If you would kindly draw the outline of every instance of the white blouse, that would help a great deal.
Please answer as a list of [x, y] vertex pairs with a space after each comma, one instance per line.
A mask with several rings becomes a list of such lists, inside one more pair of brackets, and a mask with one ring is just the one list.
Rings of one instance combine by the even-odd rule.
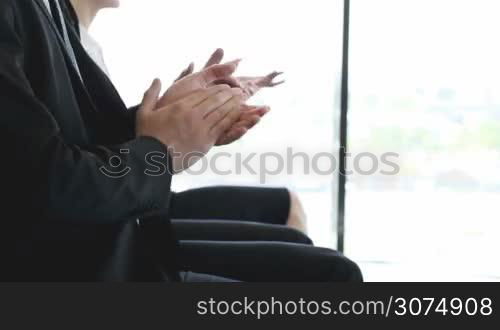
[[80, 34], [81, 42], [84, 48], [88, 54], [101, 69], [105, 74], [109, 76], [109, 72], [105, 62], [102, 49], [98, 42], [91, 36], [85, 27], [80, 26]]

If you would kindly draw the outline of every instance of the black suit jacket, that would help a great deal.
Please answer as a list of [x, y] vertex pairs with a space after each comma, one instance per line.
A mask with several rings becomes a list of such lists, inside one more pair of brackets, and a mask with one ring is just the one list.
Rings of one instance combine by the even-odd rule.
[[[155, 263], [170, 262], [168, 269], [174, 269], [171, 259], [175, 243], [167, 218], [171, 177], [168, 171], [156, 176], [148, 175], [144, 171], [158, 169], [149, 165], [147, 158], [153, 155], [155, 161], [170, 165], [166, 147], [156, 139], [147, 137], [135, 138], [135, 113], [127, 109], [112, 84], [81, 47], [77, 34], [71, 27], [69, 32], [81, 75], [81, 79], [73, 66], [62, 39], [42, 0], [0, 0], [0, 148], [2, 155], [0, 174], [2, 189], [0, 243], [0, 281], [144, 281], [165, 279], [164, 273]], [[111, 177], [103, 173], [104, 168], [117, 173], [129, 171], [128, 175]], [[144, 228], [152, 228], [153, 238], [144, 236]], [[119, 166], [110, 167], [109, 162], [111, 158]], [[76, 23], [67, 18], [68, 27]]]

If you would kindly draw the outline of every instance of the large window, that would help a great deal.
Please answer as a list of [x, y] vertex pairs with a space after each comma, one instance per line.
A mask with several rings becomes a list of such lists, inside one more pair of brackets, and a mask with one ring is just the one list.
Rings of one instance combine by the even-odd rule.
[[385, 0], [369, 1], [351, 0], [349, 144], [351, 153], [368, 152], [376, 153], [399, 152], [399, 175], [352, 175], [348, 180], [346, 202], [346, 252], [362, 263], [367, 279], [387, 281], [440, 280], [500, 280], [500, 266], [498, 262], [500, 223], [498, 213], [500, 201], [500, 48], [497, 35], [500, 28], [500, 3], [496, 1], [421, 0], [417, 1]]
[[[351, 156], [365, 155], [354, 174], [347, 176], [345, 196], [339, 195], [345, 203], [345, 227], [338, 225], [347, 255], [360, 263], [368, 281], [459, 280], [500, 280], [500, 270], [497, 254], [500, 248], [497, 208], [500, 203], [500, 48], [496, 42], [500, 24], [500, 3], [495, 0], [351, 0], [348, 99], [348, 151]], [[337, 154], [341, 132], [341, 86], [343, 14], [344, 0], [276, 1], [185, 0], [181, 1], [123, 0], [123, 8], [100, 16], [92, 32], [102, 44], [113, 80], [128, 104], [136, 104], [153, 78], [159, 75], [166, 88], [192, 60], [201, 66], [216, 47], [225, 48], [228, 59], [243, 58], [240, 74], [265, 74], [274, 70], [284, 71], [287, 84], [262, 92], [251, 102], [273, 106], [273, 112], [242, 141], [217, 151], [242, 154], [276, 152], [286, 157], [287, 153], [306, 153], [310, 157], [327, 152]], [[287, 186], [298, 191], [305, 204], [312, 236], [318, 245], [336, 247], [338, 173], [326, 175], [297, 166], [290, 174], [287, 170], [265, 176], [248, 172], [235, 173], [233, 158], [220, 164], [223, 170], [232, 169], [232, 175], [219, 175], [209, 171], [202, 175], [184, 174], [174, 179], [174, 188], [178, 190], [209, 185], [232, 184]], [[374, 155], [378, 166], [386, 153], [396, 153], [389, 159], [397, 164], [397, 174], [385, 174], [389, 168], [378, 168], [373, 174]], [[272, 159], [267, 159], [267, 166], [273, 168]]]

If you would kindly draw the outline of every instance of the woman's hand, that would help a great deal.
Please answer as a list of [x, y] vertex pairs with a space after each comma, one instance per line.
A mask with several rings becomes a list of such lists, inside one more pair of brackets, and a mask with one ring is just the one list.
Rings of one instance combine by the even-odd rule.
[[270, 108], [266, 106], [254, 106], [242, 105], [241, 110], [241, 114], [238, 120], [232, 125], [230, 129], [225, 132], [216, 142], [216, 146], [228, 145], [240, 139], [252, 128], [260, 122], [261, 118], [267, 114], [270, 110]]
[[[273, 81], [278, 77], [284, 73], [275, 71], [265, 76], [251, 77], [229, 77], [218, 79], [211, 84], [226, 84], [232, 87], [237, 87], [242, 89], [247, 100], [253, 96], [263, 88], [275, 87], [284, 83], [286, 81]], [[211, 55], [204, 68], [205, 69], [212, 67], [210, 66], [218, 65], [221, 63], [224, 57], [224, 51], [219, 48]], [[194, 63], [191, 63], [181, 74], [176, 81], [180, 80], [190, 75], [194, 72]]]
[[[216, 145], [218, 146], [230, 144], [240, 139], [252, 128], [259, 123], [262, 117], [270, 111], [270, 108], [266, 106], [256, 106], [242, 105], [240, 118], [217, 140]], [[274, 82], [275, 78], [282, 74], [281, 72], [274, 72], [266, 76], [260, 77], [232, 77], [233, 70], [232, 74], [219, 75], [218, 78], [210, 82], [208, 86], [212, 86], [222, 84], [228, 85], [234, 88], [240, 88], [243, 93], [243, 99], [247, 100], [253, 96], [263, 88], [270, 87], [274, 87], [284, 83], [284, 81]], [[220, 66], [224, 56], [224, 51], [218, 48], [210, 57], [204, 67], [203, 72]], [[185, 84], [187, 83], [183, 80], [190, 81], [200, 73], [193, 74], [195, 68], [194, 63], [190, 63], [188, 67], [182, 72], [175, 82]], [[240, 61], [238, 60], [224, 64], [236, 64], [235, 70]]]
[[[239, 61], [227, 62], [229, 63], [212, 65], [199, 72], [185, 76], [175, 82], [163, 95], [158, 101], [157, 107], [160, 108], [177, 101], [197, 90], [204, 89], [220, 84], [213, 84], [217, 81], [227, 81], [228, 83], [223, 85], [228, 85], [231, 87], [235, 87], [232, 75], [238, 67]], [[189, 68], [184, 71], [188, 72]]]

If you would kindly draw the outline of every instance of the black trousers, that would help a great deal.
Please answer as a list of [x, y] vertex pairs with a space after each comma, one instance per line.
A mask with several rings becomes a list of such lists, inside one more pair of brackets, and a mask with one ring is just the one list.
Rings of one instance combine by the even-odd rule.
[[287, 189], [236, 187], [209, 187], [175, 194], [172, 200], [171, 210], [173, 217], [172, 223], [177, 236], [180, 240], [179, 259], [182, 272], [181, 277], [183, 281], [190, 282], [337, 282], [363, 281], [362, 275], [358, 266], [341, 254], [330, 249], [315, 247], [309, 237], [294, 229], [284, 226], [287, 219], [290, 206], [290, 197]]

